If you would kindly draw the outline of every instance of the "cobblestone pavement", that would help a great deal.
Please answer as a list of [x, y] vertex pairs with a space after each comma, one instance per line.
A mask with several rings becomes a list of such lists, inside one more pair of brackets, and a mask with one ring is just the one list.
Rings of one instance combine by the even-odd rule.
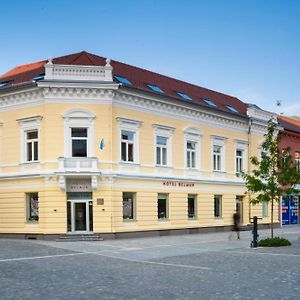
[[[0, 299], [149, 299], [281, 299], [300, 299], [300, 227], [296, 225], [277, 229], [275, 233], [292, 241], [292, 247], [250, 249], [251, 232], [241, 232], [241, 240], [229, 239], [229, 233], [199, 234], [176, 236], [90, 242], [64, 242], [44, 241], [0, 240]], [[261, 237], [269, 235], [268, 229], [259, 231]]]

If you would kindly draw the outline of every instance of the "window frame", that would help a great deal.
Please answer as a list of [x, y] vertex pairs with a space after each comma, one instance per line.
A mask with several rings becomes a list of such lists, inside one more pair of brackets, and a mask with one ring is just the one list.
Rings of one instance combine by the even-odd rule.
[[[214, 217], [215, 219], [219, 219], [222, 218], [222, 195], [214, 195]], [[216, 205], [216, 201], [220, 202], [219, 203], [219, 205]]]
[[[197, 194], [188, 194], [187, 201], [188, 201], [187, 204], [187, 211], [188, 219], [191, 220], [196, 220], [198, 216], [197, 213], [197, 206], [198, 208], [197, 201]], [[195, 200], [194, 201], [194, 214], [191, 218], [189, 211], [189, 206], [190, 208], [189, 201], [191, 199]]]
[[[89, 131], [87, 127], [71, 127], [69, 128], [70, 132], [70, 139], [71, 139], [70, 144], [71, 150], [70, 148], [70, 153], [72, 158], [81, 158], [88, 157], [89, 149]], [[73, 153], [73, 141], [75, 141], [75, 140], [79, 141], [81, 140], [86, 141], [86, 156], [74, 156]], [[86, 137], [82, 137], [78, 136], [77, 137], [73, 137], [72, 129], [86, 129]]]
[[[119, 129], [118, 135], [119, 135], [118, 139], [119, 151], [119, 161], [120, 163], [129, 164], [139, 164], [140, 162], [140, 153], [139, 155], [140, 149], [139, 137], [140, 135], [140, 128], [143, 123], [143, 122], [135, 120], [119, 117], [116, 118], [119, 124]], [[133, 161], [123, 161], [122, 158], [122, 131], [125, 131], [133, 133]]]
[[[31, 117], [19, 119], [16, 121], [19, 123], [20, 129], [20, 163], [23, 164], [39, 163], [40, 161], [40, 151], [41, 141], [40, 143], [41, 135], [41, 129], [40, 131], [42, 116], [34, 116], [32, 117]], [[31, 132], [35, 132], [36, 130], [38, 138], [36, 139], [37, 145], [38, 143], [37, 150], [37, 160], [27, 160], [27, 156], [28, 152], [27, 147], [27, 134]], [[34, 154], [33, 152], [33, 156], [34, 158]]]
[[72, 153], [72, 128], [87, 128], [87, 157], [74, 157], [79, 159], [81, 158], [94, 157], [94, 123], [95, 115], [87, 110], [81, 109], [71, 109], [63, 114], [64, 124], [64, 157], [73, 158]]
[[[153, 124], [154, 132], [154, 146], [155, 144], [154, 151], [154, 165], [157, 167], [172, 167], [172, 138], [175, 128], [167, 126], [155, 124]], [[158, 147], [162, 148], [157, 143], [157, 137], [161, 137], [166, 138], [167, 143], [166, 144], [166, 165], [161, 164], [157, 164], [157, 149]]]
[[[30, 193], [25, 193], [26, 203], [26, 220], [27, 222], [31, 222], [38, 223], [39, 221], [39, 193], [37, 192], [28, 192]], [[32, 216], [32, 208], [31, 201], [34, 199], [30, 196], [34, 196], [33, 195], [37, 197], [38, 198], [34, 200], [37, 200], [38, 207], [37, 208], [37, 216]]]
[[[136, 219], [136, 192], [123, 192], [122, 195], [122, 202], [123, 220], [124, 222], [131, 221], [135, 221]], [[132, 206], [131, 211], [132, 217], [125, 217], [124, 212], [124, 205], [125, 195], [127, 199], [130, 199], [129, 194], [131, 194], [132, 198], [131, 197], [132, 202]]]
[[[226, 144], [227, 138], [223, 137], [215, 136], [211, 136], [212, 138], [212, 148], [211, 152], [212, 162], [212, 171], [215, 172], [226, 172], [226, 164], [225, 166], [226, 159], [225, 161], [226, 155]], [[215, 146], [219, 148], [220, 150], [220, 154], [218, 155], [220, 158], [220, 168], [215, 168]]]
[[[169, 219], [169, 194], [165, 193], [158, 193], [157, 196], [157, 217], [158, 221], [168, 221]], [[165, 217], [160, 217], [159, 214], [159, 200], [164, 200], [165, 202]]]
[[[191, 127], [184, 130], [184, 167], [188, 170], [200, 170], [201, 158], [200, 147], [201, 149], [201, 133], [200, 129]], [[195, 143], [195, 151], [194, 149], [195, 155], [195, 167], [192, 167], [188, 166], [188, 161], [187, 157], [189, 151], [187, 145], [188, 141], [189, 142]]]
[[241, 160], [242, 158], [242, 167], [241, 171], [246, 171], [248, 167], [247, 159], [248, 155], [248, 144], [250, 144], [246, 141], [238, 140], [234, 140], [236, 141], [235, 152], [235, 156], [234, 154], [235, 160], [235, 164], [234, 169], [235, 167], [235, 172], [236, 174], [240, 172], [237, 167], [237, 151], [242, 151]]

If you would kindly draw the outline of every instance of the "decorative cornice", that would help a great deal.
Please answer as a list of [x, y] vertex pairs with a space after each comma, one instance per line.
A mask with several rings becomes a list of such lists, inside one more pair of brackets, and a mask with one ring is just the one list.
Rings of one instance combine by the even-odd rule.
[[195, 121], [201, 123], [208, 124], [225, 129], [224, 128], [237, 131], [246, 133], [248, 130], [248, 121], [244, 120], [241, 118], [231, 118], [226, 115], [219, 114], [216, 112], [211, 112], [205, 111], [200, 108], [190, 107], [180, 104], [168, 102], [168, 101], [148, 96], [148, 97], [119, 90], [118, 89], [113, 100], [113, 105], [135, 110], [154, 113], [163, 116], [170, 116], [177, 119], [187, 119]]

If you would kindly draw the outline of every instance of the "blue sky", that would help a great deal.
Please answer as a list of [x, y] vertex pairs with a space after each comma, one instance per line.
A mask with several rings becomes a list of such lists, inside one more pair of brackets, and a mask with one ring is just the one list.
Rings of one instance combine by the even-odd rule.
[[[242, 101], [255, 103], [264, 109], [284, 113], [288, 115], [300, 115], [300, 0], [226, 0], [222, 1], [212, 0], [192, 0], [188, 1], [156, 0], [141, 1], [132, 0], [122, 1], [64, 0], [40, 1], [32, 0], [12, 0], [1, 2], [0, 13], [1, 38], [0, 43], [0, 75], [17, 65], [85, 50], [103, 56], [148, 69], [205, 87], [239, 97]], [[276, 100], [281, 100], [282, 107], [276, 107]]]

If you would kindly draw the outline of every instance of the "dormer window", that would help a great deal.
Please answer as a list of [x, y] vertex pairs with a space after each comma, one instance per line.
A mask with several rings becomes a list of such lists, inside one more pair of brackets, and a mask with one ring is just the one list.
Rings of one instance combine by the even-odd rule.
[[158, 86], [151, 84], [147, 84], [148, 88], [149, 88], [153, 91], [160, 93], [164, 93]]

